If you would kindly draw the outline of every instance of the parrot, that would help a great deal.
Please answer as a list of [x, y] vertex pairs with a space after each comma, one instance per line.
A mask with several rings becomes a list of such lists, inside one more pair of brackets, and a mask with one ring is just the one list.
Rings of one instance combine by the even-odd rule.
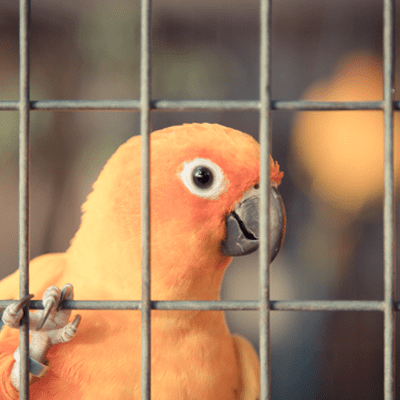
[[[0, 333], [0, 400], [17, 400], [19, 393], [19, 365], [18, 332], [23, 307], [31, 299], [42, 299], [44, 310], [30, 311], [30, 395], [32, 400], [95, 400], [110, 399], [117, 400], [140, 399], [141, 353], [141, 314], [139, 310], [80, 310], [71, 322], [71, 310], [62, 309], [63, 301], [75, 299], [83, 300], [141, 300], [141, 294], [141, 136], [133, 136], [118, 148], [105, 165], [82, 207], [81, 224], [65, 253], [47, 254], [34, 258], [30, 264], [30, 295], [18, 300], [18, 271], [0, 281], [0, 298], [16, 300], [3, 311], [3, 327]], [[256, 250], [259, 244], [260, 154], [259, 144], [252, 136], [218, 124], [195, 123], [169, 127], [150, 134], [150, 217], [151, 299], [160, 301], [175, 300], [219, 300], [223, 275], [233, 257], [248, 254]], [[157, 400], [257, 400], [260, 395], [259, 361], [255, 349], [245, 338], [230, 333], [222, 311], [176, 310], [151, 310], [151, 397]], [[286, 213], [278, 188], [284, 173], [270, 155], [270, 253], [272, 262], [282, 246], [286, 229]]]

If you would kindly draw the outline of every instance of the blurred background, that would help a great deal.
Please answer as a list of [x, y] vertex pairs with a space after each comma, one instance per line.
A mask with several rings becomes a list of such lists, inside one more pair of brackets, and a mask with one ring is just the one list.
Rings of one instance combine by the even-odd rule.
[[[273, 111], [273, 156], [286, 174], [279, 189], [286, 205], [288, 225], [285, 243], [271, 270], [272, 300], [383, 300], [383, 241], [382, 218], [383, 164], [383, 114], [377, 111], [335, 112], [303, 112]], [[325, 1], [319, 0], [277, 0], [273, 2], [272, 59], [272, 93], [275, 100], [311, 100], [362, 101], [382, 99], [382, 0]], [[31, 99], [139, 99], [139, 59], [140, 1], [113, 0], [55, 2], [42, 0], [32, 4], [31, 39]], [[157, 99], [255, 100], [259, 98], [259, 1], [219, 0], [154, 0], [152, 25], [152, 98]], [[274, 399], [383, 399], [383, 318], [379, 312], [276, 312], [272, 314], [272, 387]], [[121, 143], [139, 132], [139, 114], [134, 112], [47, 112], [33, 111], [31, 117], [31, 258], [44, 253], [65, 251], [80, 223], [80, 208], [105, 162]], [[18, 133], [18, 112], [0, 111], [0, 279], [17, 269]], [[18, 4], [13, 0], [1, 0], [0, 5], [0, 100], [18, 100]], [[188, 122], [218, 123], [249, 133], [258, 139], [259, 119], [258, 112], [152, 112], [152, 130]], [[258, 299], [258, 253], [233, 261], [225, 276], [222, 299]], [[242, 333], [258, 347], [258, 312], [227, 312], [228, 323], [232, 331]], [[398, 154], [398, 119], [396, 115], [395, 150]], [[400, 165], [396, 157], [396, 172]]]

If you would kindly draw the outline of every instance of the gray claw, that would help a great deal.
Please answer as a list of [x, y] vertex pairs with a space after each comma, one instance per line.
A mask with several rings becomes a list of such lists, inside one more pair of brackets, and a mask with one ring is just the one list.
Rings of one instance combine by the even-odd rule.
[[[43, 312], [43, 314], [36, 328], [36, 331], [38, 331], [42, 328], [46, 321], [54, 305], [51, 301], [49, 304], [48, 302]], [[63, 288], [63, 289], [60, 296], [60, 300], [58, 305], [57, 310], [60, 310], [62, 307], [67, 298], [70, 295], [71, 291], [70, 285]]]
[[34, 296], [33, 294], [30, 294], [23, 297], [23, 298], [19, 300], [17, 304], [15, 306], [15, 312], [16, 312], [23, 308]]
[[78, 327], [81, 321], [82, 317], [78, 314], [74, 319], [71, 326], [75, 328], [79, 328]]
[[71, 288], [68, 286], [62, 289], [60, 300], [59, 303], [57, 310], [60, 310], [62, 307], [67, 298], [71, 292]]
[[46, 321], [53, 307], [54, 303], [50, 302], [49, 304], [48, 302], [43, 312], [41, 319], [38, 324], [36, 328], [36, 331], [38, 331], [42, 328]]

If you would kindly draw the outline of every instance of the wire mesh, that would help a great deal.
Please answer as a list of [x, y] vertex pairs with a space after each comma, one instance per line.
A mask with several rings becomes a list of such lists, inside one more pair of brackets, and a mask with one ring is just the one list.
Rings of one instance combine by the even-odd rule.
[[[395, 312], [400, 309], [400, 302], [395, 302], [395, 203], [393, 149], [393, 112], [400, 109], [400, 102], [393, 99], [394, 53], [394, 0], [383, 0], [384, 19], [383, 24], [383, 56], [384, 71], [383, 78], [384, 88], [382, 101], [360, 102], [276, 101], [271, 99], [270, 49], [271, 27], [271, 0], [260, 0], [260, 101], [172, 101], [151, 99], [151, 54], [150, 43], [151, 21], [151, 0], [141, 0], [141, 89], [140, 100], [110, 101], [101, 100], [91, 101], [69, 101], [61, 100], [31, 101], [29, 91], [29, 34], [30, 0], [20, 0], [20, 101], [0, 101], [0, 110], [19, 110], [19, 248], [20, 298], [29, 293], [29, 127], [30, 111], [77, 111], [100, 110], [141, 111], [142, 161], [142, 301], [66, 301], [63, 308], [77, 310], [91, 309], [102, 310], [142, 310], [142, 400], [151, 398], [150, 350], [150, 334], [151, 310], [260, 310], [260, 338], [261, 400], [271, 399], [270, 333], [269, 314], [271, 310], [290, 311], [381, 311], [384, 316], [384, 400], [395, 400]], [[384, 188], [384, 301], [275, 301], [269, 299], [269, 261], [268, 216], [269, 192], [268, 187], [269, 165], [267, 156], [270, 152], [271, 124], [271, 110], [383, 110], [385, 131]], [[260, 110], [260, 133], [261, 159], [265, 161], [261, 163], [260, 260], [260, 301], [150, 301], [150, 279], [149, 168], [149, 150], [150, 112], [158, 111], [243, 110]], [[29, 313], [24, 314], [20, 331], [21, 369], [21, 387], [19, 396], [21, 400], [29, 400]], [[25, 308], [43, 309], [42, 301], [31, 301]], [[4, 308], [13, 301], [0, 300], [0, 307]]]

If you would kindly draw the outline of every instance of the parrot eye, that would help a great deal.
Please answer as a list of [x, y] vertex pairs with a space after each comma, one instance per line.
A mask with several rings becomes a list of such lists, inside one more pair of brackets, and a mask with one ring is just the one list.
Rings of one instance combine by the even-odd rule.
[[219, 166], [208, 159], [198, 158], [188, 162], [184, 162], [182, 171], [178, 175], [190, 192], [201, 198], [213, 199], [213, 200], [218, 198], [220, 194], [227, 190], [229, 183], [223, 172]]
[[193, 183], [201, 189], [207, 189], [212, 185], [213, 181], [213, 176], [212, 172], [206, 167], [202, 166], [196, 168], [193, 173]]

